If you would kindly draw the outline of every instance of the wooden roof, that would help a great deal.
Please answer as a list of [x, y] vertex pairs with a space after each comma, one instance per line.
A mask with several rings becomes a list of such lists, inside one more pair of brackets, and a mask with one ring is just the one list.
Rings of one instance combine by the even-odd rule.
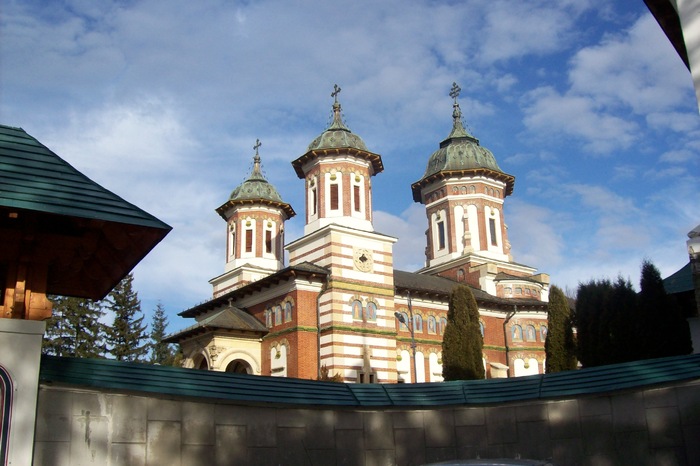
[[0, 270], [20, 261], [30, 264], [39, 264], [48, 270], [46, 293], [98, 299], [102, 298], [172, 229], [168, 225], [89, 179], [21, 128], [0, 125], [0, 245]]

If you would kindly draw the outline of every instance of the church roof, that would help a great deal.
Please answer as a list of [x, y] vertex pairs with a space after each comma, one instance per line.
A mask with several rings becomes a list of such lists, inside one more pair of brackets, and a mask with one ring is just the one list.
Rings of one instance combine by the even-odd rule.
[[300, 276], [311, 278], [315, 276], [323, 276], [328, 275], [329, 271], [325, 268], [306, 262], [304, 262], [293, 266], [289, 266], [275, 273], [236, 289], [186, 310], [179, 313], [178, 315], [185, 318], [193, 318], [227, 304], [230, 299], [235, 299], [259, 292], [264, 289], [270, 288], [284, 281]]
[[193, 325], [166, 337], [163, 341], [168, 342], [176, 343], [186, 338], [209, 331], [216, 330], [251, 332], [258, 334], [266, 334], [270, 331], [260, 322], [256, 318], [244, 311], [235, 307], [231, 306], [214, 313]]
[[461, 111], [457, 99], [460, 89], [454, 82], [450, 96], [454, 98], [453, 109], [453, 127], [447, 138], [440, 143], [439, 149], [430, 156], [425, 173], [420, 180], [412, 184], [413, 197], [415, 202], [421, 202], [421, 191], [423, 187], [432, 182], [441, 178], [481, 175], [492, 177], [505, 182], [506, 186], [505, 192], [507, 196], [513, 193], [514, 177], [503, 172], [499, 166], [492, 152], [479, 144], [479, 140], [473, 136], [464, 128]]
[[419, 273], [394, 270], [394, 282], [397, 293], [401, 290], [406, 290], [416, 294], [431, 295], [441, 299], [447, 300], [450, 294], [455, 287], [461, 285], [465, 285], [469, 286], [477, 302], [484, 303], [489, 303], [498, 307], [505, 307], [510, 308], [515, 304], [522, 306], [546, 307], [547, 303], [542, 301], [529, 299], [516, 299], [500, 298], [467, 284], [458, 282], [441, 276], [423, 274]]
[[258, 152], [260, 145], [259, 139], [255, 146], [256, 153], [255, 153], [252, 173], [243, 183], [235, 188], [231, 194], [228, 201], [215, 210], [226, 220], [225, 213], [230, 207], [242, 204], [261, 203], [274, 206], [283, 210], [289, 219], [296, 214], [290, 204], [284, 202], [275, 187], [265, 179], [261, 169], [261, 159]]
[[21, 128], [0, 125], [0, 226], [0, 266], [19, 260], [20, 243], [25, 232], [32, 236], [32, 252], [36, 257], [22, 258], [49, 264], [46, 293], [101, 299], [157, 244], [167, 235], [171, 227], [91, 180]]
[[324, 131], [310, 143], [305, 154], [291, 163], [300, 179], [305, 177], [304, 173], [301, 166], [308, 161], [321, 155], [331, 155], [339, 153], [341, 150], [345, 153], [368, 160], [372, 165], [375, 174], [383, 171], [383, 164], [380, 155], [370, 152], [361, 137], [353, 133], [345, 124], [342, 118], [341, 109], [341, 105], [338, 101], [337, 96], [341, 89], [335, 84], [335, 89], [331, 96], [334, 97], [333, 110], [333, 118], [331, 123], [328, 128]]

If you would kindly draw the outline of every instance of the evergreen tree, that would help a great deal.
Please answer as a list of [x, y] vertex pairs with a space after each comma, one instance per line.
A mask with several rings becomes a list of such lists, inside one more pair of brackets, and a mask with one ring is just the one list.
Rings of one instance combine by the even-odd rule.
[[667, 295], [658, 269], [650, 261], [644, 261], [642, 265], [639, 299], [639, 328], [638, 337], [642, 343], [642, 351], [640, 359], [645, 358], [653, 358], [688, 354], [692, 352], [692, 343], [688, 324], [675, 301]]
[[563, 291], [556, 286], [552, 286], [549, 297], [548, 310], [548, 317], [547, 336], [545, 342], [546, 364], [546, 372], [549, 373], [575, 369], [577, 364], [575, 350], [575, 345], [573, 335], [571, 315], [568, 300]]
[[484, 379], [483, 357], [483, 339], [480, 331], [478, 306], [469, 286], [461, 285], [455, 288], [450, 295], [447, 322], [442, 345], [443, 377], [445, 381], [456, 380]]
[[168, 322], [162, 303], [158, 302], [152, 318], [150, 335], [151, 343], [150, 361], [152, 364], [167, 365], [173, 365], [175, 354], [171, 344], [162, 342], [166, 335], [166, 331]]
[[107, 329], [107, 342], [110, 355], [118, 361], [142, 361], [146, 358], [148, 351], [148, 337], [143, 315], [141, 311], [141, 304], [137, 292], [133, 290], [133, 275], [130, 273], [111, 291], [106, 299], [106, 309], [112, 312], [114, 317], [112, 326]]
[[74, 357], [87, 358], [103, 357], [105, 352], [104, 337], [104, 325], [98, 320], [104, 315], [100, 303], [82, 298], [55, 296], [50, 298], [53, 304], [53, 315], [47, 322], [47, 327], [43, 342], [43, 350], [45, 354]]
[[611, 283], [607, 280], [601, 281], [592, 281], [588, 283], [579, 285], [576, 302], [576, 318], [578, 359], [584, 367], [591, 367], [604, 364], [606, 349], [602, 338], [603, 332], [601, 324], [601, 317], [604, 312], [605, 297], [611, 288]]
[[637, 295], [632, 286], [631, 282], [619, 276], [606, 297], [605, 312], [602, 317], [603, 321], [600, 327], [607, 330], [606, 340], [608, 356], [604, 363], [607, 364], [632, 361], [640, 358], [639, 353], [644, 343], [637, 338]]

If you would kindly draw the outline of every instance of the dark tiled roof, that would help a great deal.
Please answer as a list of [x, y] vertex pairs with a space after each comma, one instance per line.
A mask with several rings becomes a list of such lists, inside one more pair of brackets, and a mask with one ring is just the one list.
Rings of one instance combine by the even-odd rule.
[[694, 289], [691, 264], [689, 261], [686, 265], [673, 274], [663, 280], [663, 283], [666, 293], [673, 294], [686, 292], [695, 290]]
[[182, 317], [188, 318], [197, 316], [226, 304], [229, 300], [234, 299], [258, 292], [263, 289], [274, 286], [279, 283], [299, 275], [308, 276], [318, 275], [326, 276], [330, 272], [325, 268], [317, 266], [308, 262], [304, 262], [293, 266], [289, 266], [275, 273], [237, 289], [188, 309], [178, 314]]
[[0, 125], [0, 206], [48, 213], [151, 227], [170, 231], [170, 227], [156, 218], [92, 181], [22, 129]]
[[[17, 263], [20, 252], [28, 263], [47, 266], [46, 293], [97, 299], [101, 299], [157, 244], [167, 235], [171, 227], [92, 181], [22, 129], [0, 125], [0, 245], [0, 265]], [[31, 241], [31, 248], [22, 245]]]
[[365, 407], [407, 407], [493, 404], [538, 399], [547, 399], [598, 394], [700, 379], [700, 354], [647, 360], [558, 373], [505, 379], [500, 379], [412, 384], [354, 384], [323, 382], [289, 378], [247, 375], [121, 362], [101, 359], [84, 359], [41, 356], [40, 383], [67, 384], [109, 390], [115, 390], [226, 401], [246, 404]]
[[216, 312], [193, 325], [173, 334], [169, 335], [164, 341], [174, 343], [178, 342], [185, 338], [204, 332], [214, 330], [228, 330], [244, 332], [252, 332], [258, 334], [268, 334], [268, 329], [254, 317], [243, 310], [233, 307], [229, 307]]
[[[453, 289], [461, 284], [453, 280], [438, 276], [402, 271], [398, 270], [394, 270], [394, 278], [395, 286], [398, 293], [402, 289], [410, 291], [416, 294], [420, 294], [437, 295], [447, 300]], [[468, 284], [477, 302], [496, 304], [500, 306], [512, 307], [513, 305], [542, 307], [548, 304], [542, 301], [527, 299], [515, 299], [499, 298]]]

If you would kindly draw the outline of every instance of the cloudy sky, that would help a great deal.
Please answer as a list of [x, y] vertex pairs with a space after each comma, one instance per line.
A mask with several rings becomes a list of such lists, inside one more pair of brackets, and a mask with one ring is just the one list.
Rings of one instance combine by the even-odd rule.
[[452, 102], [448, 94], [453, 81], [462, 86], [460, 101], [466, 126], [495, 155], [503, 171], [516, 176], [515, 191], [506, 201], [505, 216], [515, 261], [550, 274], [554, 284], [574, 290], [579, 282], [621, 275], [637, 284], [642, 260], [651, 259], [666, 277], [687, 263], [686, 234], [700, 222], [700, 118], [690, 75], [641, 1], [573, 0], [544, 1], [488, 0], [404, 0], [335, 2], [271, 0], [249, 1], [31, 1], [3, 0], [0, 10], [0, 124], [20, 126], [95, 181], [171, 225], [174, 229], [135, 270], [136, 287], [147, 315], [160, 300], [170, 316], [170, 331], [192, 324], [175, 314], [211, 297], [210, 279], [224, 271], [225, 223], [214, 211], [251, 172], [254, 141], [259, 138], [264, 173], [299, 214], [287, 226], [287, 242], [299, 237], [303, 228], [303, 186], [290, 164], [330, 122], [333, 84], [339, 84], [346, 125], [362, 137], [371, 151], [381, 154], [386, 170], [373, 179], [375, 230], [400, 238], [395, 247], [395, 267], [413, 271], [423, 266], [425, 218], [423, 206], [412, 202], [410, 185], [422, 177], [428, 158], [451, 129]]

